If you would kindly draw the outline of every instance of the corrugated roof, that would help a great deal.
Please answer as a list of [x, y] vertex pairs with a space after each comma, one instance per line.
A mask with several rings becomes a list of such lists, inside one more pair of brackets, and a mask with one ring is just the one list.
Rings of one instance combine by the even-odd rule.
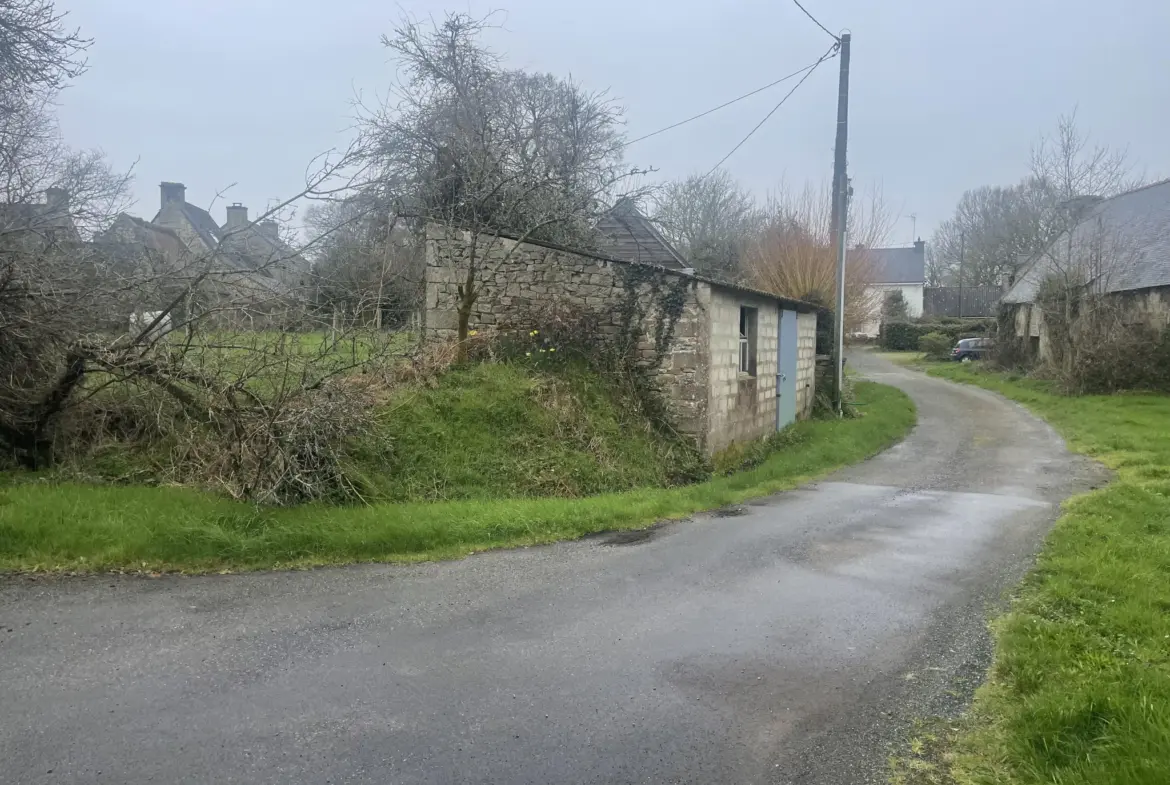
[[1127, 192], [1098, 202], [1071, 231], [1062, 233], [1042, 254], [1038, 255], [1003, 298], [1003, 302], [1014, 303], [1032, 302], [1042, 281], [1051, 273], [1066, 270], [1081, 269], [1096, 279], [1101, 291], [1114, 292], [1170, 285], [1170, 179]]
[[885, 248], [850, 248], [847, 255], [848, 262], [858, 262], [865, 258], [872, 266], [873, 270], [871, 282], [886, 284], [900, 283], [907, 284], [919, 284], [925, 282], [925, 245], [905, 247]]
[[622, 199], [598, 222], [597, 229], [601, 236], [599, 246], [606, 254], [624, 261], [649, 264], [679, 270], [689, 268], [685, 259], [637, 208], [629, 199]]

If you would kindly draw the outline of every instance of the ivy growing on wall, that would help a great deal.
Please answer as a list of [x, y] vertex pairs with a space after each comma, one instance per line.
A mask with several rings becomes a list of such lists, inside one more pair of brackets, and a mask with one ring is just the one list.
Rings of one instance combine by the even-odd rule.
[[[638, 265], [622, 265], [618, 268], [623, 290], [621, 309], [621, 340], [628, 353], [636, 352], [642, 334], [652, 334], [654, 339], [654, 356], [648, 367], [654, 371], [661, 366], [674, 339], [675, 331], [695, 282], [682, 276], [671, 275], [655, 268]], [[646, 325], [647, 317], [654, 319], [652, 325]]]

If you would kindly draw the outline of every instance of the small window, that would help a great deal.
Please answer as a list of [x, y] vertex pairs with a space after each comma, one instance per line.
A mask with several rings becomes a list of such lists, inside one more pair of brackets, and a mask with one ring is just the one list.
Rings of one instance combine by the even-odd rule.
[[739, 337], [739, 373], [756, 376], [757, 346], [757, 334], [758, 312], [756, 308], [740, 307]]

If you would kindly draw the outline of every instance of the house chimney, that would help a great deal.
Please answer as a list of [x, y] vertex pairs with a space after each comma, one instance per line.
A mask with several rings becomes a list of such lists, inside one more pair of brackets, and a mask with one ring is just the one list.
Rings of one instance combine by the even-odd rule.
[[279, 227], [275, 220], [265, 220], [258, 223], [258, 228], [264, 236], [272, 240], [279, 240]]
[[56, 211], [64, 212], [68, 210], [69, 201], [69, 192], [63, 188], [55, 187], [50, 187], [45, 190], [46, 205]]
[[248, 224], [248, 212], [247, 207], [238, 202], [230, 205], [226, 208], [226, 223], [224, 228], [229, 231], [240, 229]]
[[913, 246], [917, 254], [924, 255], [925, 253], [925, 247], [926, 243], [920, 238], [914, 242]]
[[161, 196], [160, 207], [164, 208], [171, 203], [185, 203], [185, 184], [174, 182], [162, 182], [160, 185], [160, 194]]

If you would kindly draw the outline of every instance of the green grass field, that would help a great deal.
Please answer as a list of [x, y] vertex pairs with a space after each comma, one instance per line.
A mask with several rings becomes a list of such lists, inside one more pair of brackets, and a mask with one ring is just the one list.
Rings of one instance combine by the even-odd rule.
[[882, 385], [858, 383], [858, 394], [869, 403], [864, 417], [840, 421], [806, 421], [793, 426], [782, 447], [756, 468], [693, 485], [646, 489], [581, 498], [477, 499], [424, 503], [383, 503], [362, 507], [305, 506], [290, 508], [259, 508], [187, 489], [164, 487], [104, 486], [27, 481], [0, 488], [0, 570], [170, 570], [203, 571], [256, 569], [370, 561], [408, 561], [457, 557], [485, 549], [528, 545], [578, 537], [603, 530], [635, 528], [791, 488], [831, 470], [863, 459], [898, 441], [915, 423], [914, 405], [903, 393]]
[[978, 367], [941, 364], [929, 366], [930, 374], [991, 389], [1027, 406], [1052, 424], [1076, 451], [1092, 456], [1116, 471], [1116, 479], [1106, 487], [1071, 500], [1049, 536], [1037, 565], [1020, 588], [1008, 614], [995, 621], [996, 655], [989, 683], [979, 691], [968, 722], [948, 746], [949, 767], [922, 767], [899, 781], [917, 783], [1107, 785], [1163, 785], [1170, 782], [1170, 397], [1152, 394], [1064, 397], [1044, 383], [981, 371]]

